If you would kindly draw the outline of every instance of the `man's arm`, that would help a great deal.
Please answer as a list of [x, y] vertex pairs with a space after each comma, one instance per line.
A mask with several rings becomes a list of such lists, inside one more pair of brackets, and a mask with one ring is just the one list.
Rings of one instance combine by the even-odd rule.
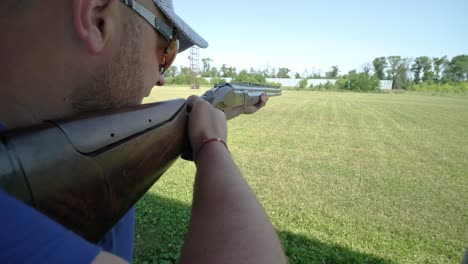
[[225, 141], [227, 134], [227, 126], [223, 113], [197, 97], [192, 97], [187, 101], [192, 108], [189, 118], [189, 135], [197, 167], [191, 218], [186, 242], [182, 253], [181, 262], [196, 263], [286, 263], [286, 259], [275, 231], [262, 207], [240, 173], [224, 144], [214, 141], [202, 146], [203, 139], [219, 138]]

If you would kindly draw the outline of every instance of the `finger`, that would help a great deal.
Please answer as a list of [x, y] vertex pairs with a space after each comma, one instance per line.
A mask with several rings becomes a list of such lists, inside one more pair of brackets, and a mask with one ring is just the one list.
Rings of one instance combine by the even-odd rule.
[[200, 108], [203, 106], [205, 107], [208, 106], [212, 106], [205, 100], [204, 100], [197, 96], [193, 95], [187, 99], [187, 108], [190, 113], [191, 109], [195, 107]]
[[268, 97], [266, 93], [265, 92], [262, 96], [262, 107], [265, 106], [268, 100]]
[[268, 99], [267, 95], [264, 93], [260, 96], [260, 100], [259, 102], [256, 106], [257, 108], [261, 108], [265, 106]]
[[203, 101], [204, 100], [199, 97], [195, 95], [193, 95], [191, 96], [187, 99], [187, 103], [189, 107], [193, 107], [193, 105], [194, 105]]

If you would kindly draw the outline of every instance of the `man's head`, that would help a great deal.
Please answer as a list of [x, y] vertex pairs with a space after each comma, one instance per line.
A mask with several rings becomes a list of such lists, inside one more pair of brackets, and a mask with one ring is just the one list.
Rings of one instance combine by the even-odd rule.
[[[143, 97], [148, 95], [152, 87], [156, 84], [162, 85], [165, 79], [160, 73], [161, 66], [171, 58], [167, 48], [173, 42], [153, 27], [133, 6], [138, 5], [150, 13], [155, 15], [158, 20], [172, 29], [179, 30], [181, 41], [181, 50], [195, 44], [205, 47], [207, 43], [193, 32], [173, 13], [172, 2], [168, 0], [142, 0], [136, 1], [106, 0], [64, 0], [21, 1], [5, 0], [0, 6], [0, 12], [8, 15], [0, 17], [0, 25], [8, 30], [4, 33], [6, 41], [0, 44], [1, 59], [6, 62], [1, 66], [0, 79], [2, 86], [0, 105], [4, 103], [10, 106], [0, 108], [0, 121], [6, 122], [10, 126], [22, 126], [34, 122], [62, 117], [85, 111], [116, 108], [140, 103]], [[18, 122], [5, 115], [6, 111], [18, 113], [20, 119], [29, 114], [29, 120]]]

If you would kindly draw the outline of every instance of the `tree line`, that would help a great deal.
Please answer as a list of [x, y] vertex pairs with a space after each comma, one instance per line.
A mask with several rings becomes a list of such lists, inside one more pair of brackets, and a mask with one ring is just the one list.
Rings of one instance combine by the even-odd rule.
[[468, 81], [468, 55], [462, 55], [454, 56], [450, 61], [447, 56], [439, 57], [435, 57], [431, 58], [427, 56], [421, 56], [414, 59], [408, 58], [403, 58], [400, 56], [392, 56], [375, 58], [372, 63], [375, 75], [382, 80], [392, 80], [393, 84], [392, 89], [409, 89], [414, 85], [428, 84], [430, 85], [437, 84], [458, 83]]
[[[302, 79], [297, 88], [307, 88], [307, 79], [337, 79], [335, 84], [324, 84], [318, 87], [310, 87], [308, 88], [329, 89], [362, 90], [374, 90], [379, 89], [380, 80], [392, 80], [392, 89], [413, 90], [427, 90], [468, 91], [468, 55], [462, 54], [449, 59], [447, 56], [435, 57], [422, 56], [414, 58], [405, 58], [398, 56], [379, 57], [364, 65], [358, 70], [352, 70], [345, 74], [341, 74], [338, 66], [333, 66], [323, 74], [317, 72], [310, 74], [306, 71], [301, 74], [292, 72], [289, 68], [284, 67], [259, 70], [238, 70], [234, 67], [224, 64], [219, 68], [212, 66], [213, 59], [207, 58], [202, 59], [203, 66], [197, 74], [198, 84], [210, 84], [203, 78], [210, 77], [213, 83], [225, 82], [224, 78], [230, 78], [234, 81], [253, 82], [263, 84], [268, 84], [265, 78], [291, 78]], [[173, 66], [166, 71], [167, 84], [190, 84], [192, 73], [188, 67], [181, 67], [180, 71], [177, 67]]]

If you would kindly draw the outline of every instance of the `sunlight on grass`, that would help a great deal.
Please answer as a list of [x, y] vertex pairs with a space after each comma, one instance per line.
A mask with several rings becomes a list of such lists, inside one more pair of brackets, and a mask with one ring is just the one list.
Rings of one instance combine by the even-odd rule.
[[[370, 263], [459, 263], [464, 249], [468, 244], [468, 124], [468, 97], [441, 97], [399, 94], [374, 94], [284, 91], [283, 96], [272, 98], [266, 108], [254, 115], [239, 117], [229, 122], [229, 135], [228, 142], [232, 154], [245, 177], [263, 205], [279, 233], [291, 263], [355, 262]], [[177, 261], [189, 218], [194, 170], [192, 163], [179, 160], [137, 205], [137, 221], [136, 262], [172, 262]], [[191, 90], [186, 87], [157, 87], [145, 102], [187, 97], [193, 93], [199, 95], [207, 89]]]

